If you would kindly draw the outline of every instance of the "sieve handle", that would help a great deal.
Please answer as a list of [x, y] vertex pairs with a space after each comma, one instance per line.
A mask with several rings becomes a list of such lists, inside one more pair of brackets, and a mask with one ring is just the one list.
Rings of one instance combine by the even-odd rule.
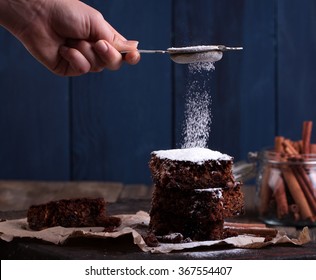
[[[166, 50], [136, 50], [140, 53], [146, 53], [150, 54], [157, 53], [162, 53], [160, 54], [168, 53], [168, 51]], [[123, 54], [128, 53], [133, 51], [122, 51], [119, 53]]]

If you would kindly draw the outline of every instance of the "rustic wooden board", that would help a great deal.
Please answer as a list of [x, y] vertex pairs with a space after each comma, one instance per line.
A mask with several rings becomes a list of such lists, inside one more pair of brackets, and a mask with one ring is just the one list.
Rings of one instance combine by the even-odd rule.
[[[260, 249], [247, 249], [233, 248], [222, 245], [211, 248], [201, 248], [181, 251], [177, 251], [167, 254], [152, 254], [142, 252], [133, 242], [131, 235], [125, 235], [118, 238], [101, 239], [99, 238], [73, 238], [61, 246], [30, 239], [16, 239], [10, 242], [0, 240], [0, 259], [7, 259], [85, 259], [89, 260], [96, 259], [125, 259], [151, 259], [155, 260], [160, 259], [218, 259], [241, 259], [248, 260], [255, 259], [259, 260], [268, 259], [272, 260], [277, 259], [316, 259], [316, 245], [315, 240], [302, 246], [292, 246], [288, 244], [274, 246], [270, 246]], [[133, 199], [119, 202], [112, 205], [112, 211], [118, 213], [135, 213], [135, 205], [139, 205], [139, 209], [148, 207], [148, 204], [144, 204], [144, 201], [138, 201]], [[23, 218], [17, 213], [12, 213], [0, 212], [0, 218], [6, 218], [11, 215], [11, 219], [15, 216], [15, 218]], [[293, 236], [297, 236], [298, 232], [293, 229], [287, 229]], [[258, 222], [254, 218], [252, 222]]]
[[119, 197], [119, 200], [130, 199], [144, 199], [151, 200], [153, 188], [149, 186], [141, 184], [130, 184], [128, 185], [124, 185], [124, 187]]

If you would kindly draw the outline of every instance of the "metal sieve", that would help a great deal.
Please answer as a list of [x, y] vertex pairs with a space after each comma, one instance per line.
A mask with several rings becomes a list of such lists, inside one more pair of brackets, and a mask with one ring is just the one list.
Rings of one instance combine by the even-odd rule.
[[[221, 59], [224, 51], [237, 50], [242, 50], [244, 47], [227, 47], [223, 45], [202, 45], [198, 46], [181, 47], [177, 48], [173, 47], [166, 50], [138, 50], [139, 53], [146, 53], [151, 54], [156, 53], [165, 54], [169, 54], [171, 59], [176, 63], [185, 64], [201, 62], [215, 62]], [[129, 51], [121, 52], [122, 53], [126, 53]]]

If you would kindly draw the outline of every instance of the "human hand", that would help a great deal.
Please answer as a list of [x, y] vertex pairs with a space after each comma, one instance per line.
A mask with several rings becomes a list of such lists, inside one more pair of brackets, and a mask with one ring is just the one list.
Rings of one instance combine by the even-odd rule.
[[[77, 76], [89, 72], [97, 72], [101, 71], [105, 68], [112, 70], [118, 70], [124, 61], [130, 64], [136, 64], [140, 58], [137, 48], [138, 42], [134, 41], [128, 41], [109, 24], [98, 11], [78, 0], [0, 0], [0, 23], [17, 37], [34, 57], [54, 73], [63, 76]], [[120, 51], [129, 51], [123, 57]]]

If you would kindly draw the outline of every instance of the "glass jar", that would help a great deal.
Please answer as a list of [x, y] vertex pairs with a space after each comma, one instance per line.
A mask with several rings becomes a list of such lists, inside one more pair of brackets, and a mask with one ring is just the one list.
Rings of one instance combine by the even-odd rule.
[[268, 149], [258, 153], [258, 165], [256, 202], [260, 218], [266, 223], [272, 225], [294, 226], [298, 227], [305, 226], [316, 226], [316, 154], [290, 156], [278, 153]]

